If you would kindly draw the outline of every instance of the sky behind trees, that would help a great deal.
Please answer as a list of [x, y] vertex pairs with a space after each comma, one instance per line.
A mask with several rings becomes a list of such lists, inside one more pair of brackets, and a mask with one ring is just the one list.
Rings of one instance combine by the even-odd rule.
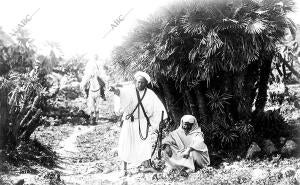
[[[143, 19], [149, 15], [162, 5], [166, 4], [173, 0], [112, 0], [108, 1], [98, 0], [47, 0], [43, 1], [35, 0], [29, 0], [25, 1], [19, 0], [11, 0], [3, 2], [0, 8], [0, 25], [6, 33], [12, 33], [26, 16], [34, 14], [31, 21], [25, 24], [24, 28], [28, 29], [37, 46], [43, 52], [43, 48], [47, 48], [45, 43], [49, 41], [57, 43], [63, 51], [63, 54], [67, 57], [77, 54], [99, 54], [101, 58], [105, 58], [109, 56], [111, 49], [122, 41], [122, 39], [135, 24], [138, 19]], [[300, 24], [299, 2], [295, 0], [296, 4], [296, 13], [291, 16], [296, 23]], [[117, 25], [113, 22], [120, 17], [124, 20], [108, 34], [111, 29], [111, 24]], [[124, 18], [126, 12], [128, 15]], [[104, 39], [104, 35], [107, 35]]]

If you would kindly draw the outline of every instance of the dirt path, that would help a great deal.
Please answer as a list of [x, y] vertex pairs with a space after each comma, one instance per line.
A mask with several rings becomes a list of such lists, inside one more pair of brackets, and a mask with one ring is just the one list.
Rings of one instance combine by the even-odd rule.
[[79, 151], [77, 147], [76, 140], [78, 136], [85, 134], [92, 131], [95, 128], [93, 127], [75, 126], [73, 133], [68, 137], [60, 142], [57, 152], [58, 156], [60, 157], [59, 168], [55, 169], [66, 175], [74, 175], [74, 170], [71, 170], [74, 168], [72, 168], [74, 164], [72, 160], [73, 158]]
[[[118, 182], [124, 180], [120, 176], [120, 171], [114, 171], [107, 173], [98, 169], [100, 168], [98, 164], [101, 163], [101, 159], [93, 161], [83, 162], [80, 160], [82, 155], [81, 150], [78, 146], [77, 138], [87, 135], [87, 136], [96, 131], [97, 126], [75, 126], [73, 133], [67, 138], [60, 142], [59, 149], [55, 152], [57, 152], [60, 158], [59, 164], [59, 168], [56, 168], [57, 171], [61, 172], [61, 179], [67, 184], [114, 184]], [[86, 143], [87, 147], [91, 143]], [[105, 146], [99, 146], [102, 147], [107, 147]]]

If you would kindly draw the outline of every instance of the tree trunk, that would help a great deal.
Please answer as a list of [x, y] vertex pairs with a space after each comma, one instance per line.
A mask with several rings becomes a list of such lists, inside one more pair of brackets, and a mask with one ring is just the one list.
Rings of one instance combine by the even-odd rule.
[[195, 89], [195, 91], [197, 102], [199, 114], [199, 123], [202, 124], [207, 124], [207, 109], [205, 100], [203, 92], [199, 89]]
[[20, 126], [23, 127], [24, 125], [36, 110], [37, 108], [37, 104], [38, 104], [40, 100], [40, 96], [37, 96], [35, 97], [30, 109], [24, 117], [20, 123]]
[[247, 93], [246, 96], [248, 98], [249, 108], [251, 112], [252, 108], [256, 96], [256, 92], [258, 87], [259, 86], [255, 85], [256, 83], [259, 79], [258, 70], [258, 66], [257, 62], [254, 63], [249, 65], [248, 69], [247, 67], [247, 72], [245, 78], [245, 82], [244, 91]]
[[236, 120], [244, 120], [248, 119], [251, 115], [253, 104], [256, 94], [256, 89], [255, 83], [257, 82], [259, 74], [258, 73], [258, 66], [256, 62], [251, 63], [253, 64], [248, 65], [246, 69], [234, 75], [234, 78], [230, 80], [232, 81], [234, 85], [232, 90], [231, 91], [233, 92], [234, 96], [232, 100], [233, 104], [231, 105], [232, 115], [235, 121]]
[[195, 93], [197, 101], [198, 108], [199, 114], [198, 122], [200, 127], [206, 131], [207, 131], [208, 119], [208, 115], [207, 108], [204, 95], [202, 91], [199, 89], [195, 89]]
[[296, 76], [298, 81], [300, 82], [300, 73], [299, 73], [290, 65], [289, 64], [287, 61], [282, 58], [281, 59], [281, 60], [292, 73]]
[[7, 134], [9, 130], [8, 115], [8, 93], [6, 88], [1, 88], [0, 91], [0, 149], [4, 149], [9, 139]]
[[[183, 113], [183, 109], [180, 106], [181, 103], [182, 105], [182, 100], [175, 95], [179, 95], [172, 88], [170, 83], [172, 83], [163, 77], [160, 77], [160, 86], [162, 87], [165, 97], [165, 102], [168, 113], [170, 118], [174, 121], [174, 125], [172, 126], [176, 127], [180, 122], [181, 117]], [[175, 87], [174, 84], [173, 87]]]
[[[258, 87], [257, 87], [256, 83], [259, 79], [258, 69], [258, 65], [256, 61], [248, 66], [245, 72], [244, 83], [242, 93], [242, 95], [245, 99], [245, 107], [244, 114], [246, 117], [246, 118], [250, 116], [252, 111], [253, 104], [257, 93], [256, 92]], [[238, 114], [240, 114], [239, 112]]]
[[259, 78], [258, 87], [258, 92], [255, 104], [256, 109], [255, 110], [256, 114], [258, 112], [264, 111], [264, 108], [267, 100], [267, 96], [268, 82], [271, 71], [272, 57], [272, 55], [268, 54], [263, 58], [262, 59], [262, 64], [260, 68]]
[[24, 141], [24, 140], [27, 141], [29, 140], [31, 135], [40, 124], [40, 121], [39, 123], [38, 119], [40, 116], [42, 112], [41, 108], [40, 110], [39, 108], [36, 113], [32, 116], [31, 120], [27, 123], [25, 127], [27, 128], [25, 130], [20, 137], [20, 139]]
[[283, 80], [286, 80], [287, 79], [287, 75], [286, 70], [285, 63], [282, 64]]
[[192, 90], [185, 90], [185, 94], [189, 108], [190, 108], [191, 114], [197, 118], [199, 118], [199, 116], [197, 106], [197, 102], [194, 101], [193, 97]]

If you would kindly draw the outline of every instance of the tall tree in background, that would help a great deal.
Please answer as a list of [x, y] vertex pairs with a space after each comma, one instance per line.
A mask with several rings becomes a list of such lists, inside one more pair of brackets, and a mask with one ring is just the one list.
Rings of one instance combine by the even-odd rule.
[[211, 1], [201, 0], [195, 1], [178, 1], [164, 8], [146, 21], [140, 21], [138, 25], [123, 44], [114, 50], [112, 64], [117, 71], [116, 76], [126, 74], [128, 78], [137, 70], [143, 70], [149, 72], [154, 79], [155, 89], [164, 101], [170, 116], [176, 125], [182, 115], [188, 113], [196, 116], [205, 132], [209, 132], [214, 140], [221, 141], [219, 147], [228, 148], [232, 147], [232, 143], [249, 131], [250, 127], [245, 120], [249, 120], [253, 112], [252, 108], [255, 104], [255, 113], [262, 112], [266, 103], [268, 83], [272, 62], [278, 51], [277, 45], [281, 42], [288, 28], [295, 34], [295, 27], [293, 23], [286, 15], [293, 8], [293, 2], [289, 0], [263, 0], [259, 1], [249, 0], [217, 0]]

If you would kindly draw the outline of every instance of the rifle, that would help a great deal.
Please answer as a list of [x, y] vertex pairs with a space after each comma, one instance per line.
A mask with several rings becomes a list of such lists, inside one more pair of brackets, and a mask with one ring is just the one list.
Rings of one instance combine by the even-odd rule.
[[88, 82], [84, 85], [84, 89], [86, 97], [87, 99], [89, 95], [90, 82]]
[[158, 134], [158, 158], [159, 160], [163, 157], [161, 155], [162, 147], [162, 133], [164, 121], [164, 111], [162, 111], [161, 117], [161, 121], [159, 125]]

